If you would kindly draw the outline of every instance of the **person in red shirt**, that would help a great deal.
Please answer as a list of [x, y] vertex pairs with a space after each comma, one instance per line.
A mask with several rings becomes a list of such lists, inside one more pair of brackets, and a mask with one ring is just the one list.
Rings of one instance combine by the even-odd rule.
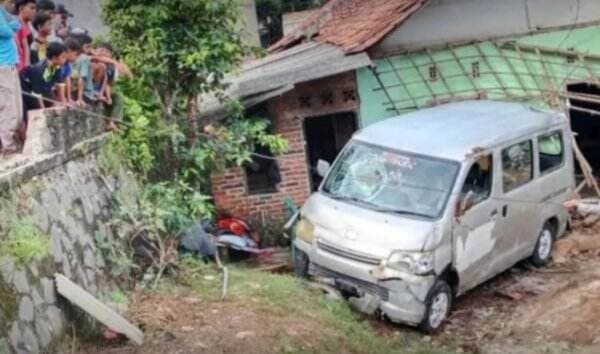
[[27, 66], [31, 65], [29, 36], [31, 36], [31, 31], [29, 25], [36, 13], [36, 4], [35, 0], [16, 0], [15, 6], [19, 19], [21, 22], [21, 28], [16, 34], [15, 38], [19, 57], [19, 61], [16, 68], [21, 72]]

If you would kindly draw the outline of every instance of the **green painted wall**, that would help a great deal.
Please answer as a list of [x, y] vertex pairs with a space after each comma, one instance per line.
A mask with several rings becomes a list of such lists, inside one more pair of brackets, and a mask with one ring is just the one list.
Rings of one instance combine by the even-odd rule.
[[[390, 117], [434, 104], [457, 99], [474, 98], [479, 95], [490, 99], [519, 100], [541, 105], [553, 104], [562, 98], [556, 95], [567, 82], [589, 80], [593, 77], [600, 77], [600, 26], [590, 26], [583, 28], [551, 32], [494, 42], [489, 41], [476, 44], [458, 46], [451, 49], [433, 50], [395, 56], [376, 60], [376, 68], [379, 78], [369, 69], [361, 69], [357, 71], [358, 88], [361, 101], [361, 124], [365, 126]], [[518, 52], [514, 46], [502, 46], [502, 44], [513, 40], [520, 46], [531, 46], [569, 50], [598, 57], [586, 57], [582, 62], [575, 56], [569, 56], [565, 54], [539, 53], [523, 47]], [[430, 79], [431, 70], [437, 73], [437, 80]]]

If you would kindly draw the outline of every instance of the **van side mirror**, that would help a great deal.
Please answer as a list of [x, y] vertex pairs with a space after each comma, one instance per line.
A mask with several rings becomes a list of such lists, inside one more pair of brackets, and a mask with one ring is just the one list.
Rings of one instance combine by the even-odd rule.
[[323, 178], [327, 175], [331, 167], [330, 163], [326, 161], [322, 160], [318, 160], [316, 169], [319, 176]]

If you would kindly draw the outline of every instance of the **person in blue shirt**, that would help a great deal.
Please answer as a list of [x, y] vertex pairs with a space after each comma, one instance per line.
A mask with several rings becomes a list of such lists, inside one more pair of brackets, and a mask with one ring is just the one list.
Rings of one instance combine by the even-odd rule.
[[8, 10], [13, 10], [14, 4], [12, 0], [0, 0], [0, 107], [0, 152], [4, 155], [16, 153], [18, 148], [15, 139], [15, 135], [21, 123], [23, 112], [21, 90], [17, 66], [19, 59], [15, 37], [21, 26], [19, 19], [12, 15]]

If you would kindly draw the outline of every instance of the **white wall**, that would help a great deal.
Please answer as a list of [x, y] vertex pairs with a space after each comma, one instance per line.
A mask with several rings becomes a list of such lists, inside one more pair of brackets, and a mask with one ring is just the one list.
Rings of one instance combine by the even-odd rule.
[[494, 38], [534, 32], [550, 28], [600, 21], [600, 0], [431, 0], [429, 4], [414, 15], [386, 38], [378, 47], [377, 51], [391, 52], [409, 49], [416, 49], [448, 43]]
[[[93, 35], [107, 32], [108, 30], [102, 22], [101, 11], [101, 4], [102, 0], [57, 0], [56, 3], [62, 3], [75, 16], [70, 20], [73, 27], [82, 27], [88, 29]], [[255, 4], [255, 0], [244, 0], [243, 19], [243, 25], [247, 34], [247, 41], [253, 45], [260, 45], [258, 30], [258, 23]]]
[[58, 0], [54, 3], [60, 4], [64, 4], [68, 11], [74, 14], [74, 17], [70, 19], [70, 23], [75, 27], [82, 27], [88, 29], [92, 35], [94, 35], [107, 32], [107, 29], [102, 22], [101, 15], [101, 0]]

